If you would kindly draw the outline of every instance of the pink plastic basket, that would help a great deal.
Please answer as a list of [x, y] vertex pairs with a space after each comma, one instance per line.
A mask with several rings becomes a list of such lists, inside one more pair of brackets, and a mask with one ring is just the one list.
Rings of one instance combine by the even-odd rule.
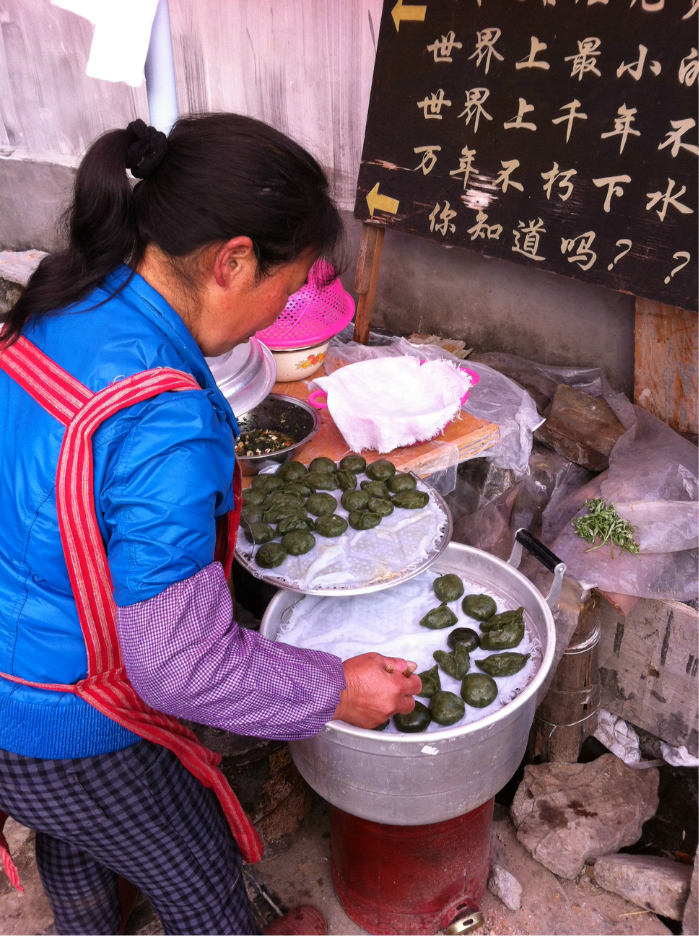
[[354, 300], [343, 288], [339, 278], [331, 279], [334, 274], [333, 268], [323, 260], [318, 260], [311, 268], [307, 284], [290, 297], [285, 308], [275, 322], [266, 329], [257, 333], [256, 337], [273, 350], [301, 349], [323, 343], [343, 329], [352, 319], [355, 309]]

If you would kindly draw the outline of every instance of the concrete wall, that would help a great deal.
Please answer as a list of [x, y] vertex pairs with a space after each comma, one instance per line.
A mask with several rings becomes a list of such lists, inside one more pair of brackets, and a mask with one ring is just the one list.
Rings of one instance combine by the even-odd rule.
[[[526, 268], [498, 259], [489, 259], [468, 250], [442, 248], [437, 244], [389, 230], [385, 237], [373, 324], [401, 333], [419, 332], [460, 338], [477, 351], [502, 351], [548, 364], [594, 366], [603, 368], [614, 387], [633, 396], [635, 298], [603, 287], [584, 284], [550, 273]], [[354, 257], [357, 252], [361, 225], [347, 212], [345, 219]], [[349, 269], [343, 279], [346, 288], [352, 290], [354, 271]]]
[[[354, 256], [361, 227], [351, 216], [370, 88], [381, 0], [275, 0], [265, 5], [249, 0], [170, 0], [178, 94], [182, 113], [204, 110], [232, 110], [263, 119], [298, 139], [318, 157], [331, 178], [336, 199], [344, 209]], [[478, 350], [501, 350], [549, 363], [603, 366], [613, 386], [631, 393], [633, 384], [634, 306], [632, 297], [459, 250], [447, 250], [435, 244], [389, 231], [386, 236], [374, 324], [406, 334], [418, 330], [459, 337]], [[0, 0], [0, 249], [54, 248], [58, 242], [55, 224], [69, 197], [74, 168], [86, 146], [101, 132], [140, 116], [148, 120], [145, 89], [86, 78], [85, 71], [92, 35], [91, 23], [43, 0]], [[352, 272], [348, 271], [345, 284], [351, 288]]]

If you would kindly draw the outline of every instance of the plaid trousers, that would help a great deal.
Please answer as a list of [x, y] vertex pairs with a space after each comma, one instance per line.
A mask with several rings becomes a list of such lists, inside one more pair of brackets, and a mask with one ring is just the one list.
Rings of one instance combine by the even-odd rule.
[[0, 749], [0, 809], [36, 832], [37, 866], [60, 934], [117, 934], [121, 912], [118, 894], [118, 875], [123, 875], [145, 894], [159, 915], [166, 934], [259, 934], [251, 913], [241, 873], [242, 858], [214, 794], [193, 777], [169, 750], [144, 740], [125, 749], [105, 755], [72, 760], [46, 760], [24, 757]]

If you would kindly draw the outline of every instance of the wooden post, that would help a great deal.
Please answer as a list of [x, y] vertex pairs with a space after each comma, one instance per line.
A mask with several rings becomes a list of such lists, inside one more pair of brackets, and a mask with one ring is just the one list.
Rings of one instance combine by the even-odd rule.
[[635, 337], [634, 402], [665, 422], [677, 432], [697, 434], [698, 370], [697, 365], [698, 343], [698, 314], [654, 301], [636, 298]]
[[368, 344], [370, 327], [372, 319], [385, 232], [385, 228], [365, 223], [362, 226], [354, 289], [359, 296], [355, 322], [354, 341], [364, 344]]

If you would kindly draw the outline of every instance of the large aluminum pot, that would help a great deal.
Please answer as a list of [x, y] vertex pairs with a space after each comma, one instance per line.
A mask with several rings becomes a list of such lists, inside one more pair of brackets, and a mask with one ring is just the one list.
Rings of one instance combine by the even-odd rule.
[[[555, 626], [549, 605], [530, 581], [510, 565], [478, 549], [452, 542], [431, 568], [441, 573], [455, 572], [475, 583], [488, 587], [514, 607], [523, 605], [528, 622], [542, 645], [543, 658], [536, 676], [517, 698], [497, 712], [465, 726], [458, 726], [418, 735], [386, 735], [333, 720], [319, 734], [307, 740], [291, 742], [290, 749], [295, 765], [311, 787], [330, 803], [351, 814], [371, 821], [399, 825], [420, 825], [444, 821], [469, 812], [490, 799], [513, 776], [523, 756], [534, 716], [538, 691], [552, 664], [555, 645]], [[292, 592], [280, 591], [269, 604], [261, 625], [261, 634], [273, 641], [289, 609], [303, 598]], [[342, 615], [343, 598], [325, 598], [329, 620]]]

